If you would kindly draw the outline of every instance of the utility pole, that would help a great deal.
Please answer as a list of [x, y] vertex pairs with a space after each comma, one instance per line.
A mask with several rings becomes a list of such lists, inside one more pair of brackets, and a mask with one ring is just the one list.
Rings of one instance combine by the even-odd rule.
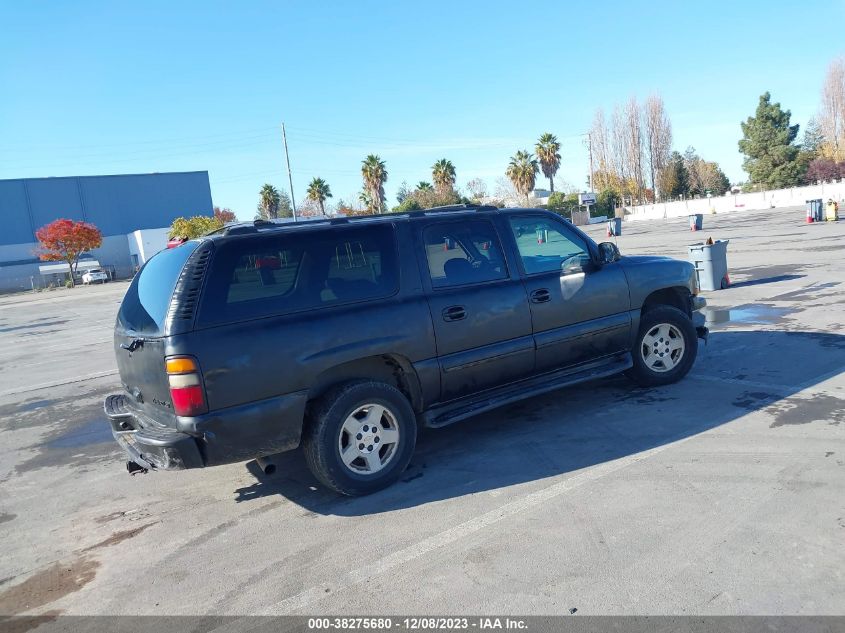
[[297, 214], [294, 196], [288, 149], [286, 137], [284, 121], [281, 125], [282, 132], [285, 155], [289, 181], [291, 201], [293, 217], [294, 222], [297, 222]]
[[593, 177], [593, 162], [592, 145], [591, 132], [587, 132], [588, 142], [588, 149], [589, 155], [590, 173], [589, 180], [590, 192], [594, 192]]

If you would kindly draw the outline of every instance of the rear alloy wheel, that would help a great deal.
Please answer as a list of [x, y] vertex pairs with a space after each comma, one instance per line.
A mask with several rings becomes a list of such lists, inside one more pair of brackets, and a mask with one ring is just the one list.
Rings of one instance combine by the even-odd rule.
[[642, 315], [634, 349], [632, 350], [633, 366], [626, 374], [641, 386], [657, 386], [673, 383], [685, 376], [691, 368], [697, 355], [697, 334], [690, 318], [678, 309], [670, 306], [659, 306], [649, 310]]
[[369, 475], [377, 473], [387, 467], [398, 451], [400, 432], [394, 414], [387, 408], [379, 404], [370, 403], [359, 407], [347, 417], [338, 436], [338, 449], [343, 462], [352, 472]]
[[391, 485], [406, 468], [414, 451], [417, 433], [415, 415], [406, 397], [395, 386], [373, 381], [357, 381], [343, 384], [333, 388], [312, 405], [310, 419], [303, 436], [303, 446], [306, 460], [312, 473], [326, 486], [342, 494], [353, 496], [372, 493]]

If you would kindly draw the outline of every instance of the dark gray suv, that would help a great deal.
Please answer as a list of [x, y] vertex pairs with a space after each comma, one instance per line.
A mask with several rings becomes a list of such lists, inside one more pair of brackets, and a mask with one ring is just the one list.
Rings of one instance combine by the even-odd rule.
[[128, 470], [196, 468], [265, 457], [302, 445], [309, 465], [319, 481], [345, 495], [367, 494], [391, 484], [407, 466], [414, 450], [418, 425], [441, 427], [516, 400], [623, 371], [641, 385], [664, 385], [684, 377], [697, 357], [697, 338], [708, 335], [696, 310], [703, 308], [692, 264], [663, 257], [621, 257], [614, 243], [597, 244], [560, 216], [540, 210], [461, 206], [400, 214], [282, 224], [263, 222], [236, 225], [155, 255], [136, 275], [122, 303], [115, 328], [115, 347], [123, 390], [104, 401], [115, 438], [129, 455]]

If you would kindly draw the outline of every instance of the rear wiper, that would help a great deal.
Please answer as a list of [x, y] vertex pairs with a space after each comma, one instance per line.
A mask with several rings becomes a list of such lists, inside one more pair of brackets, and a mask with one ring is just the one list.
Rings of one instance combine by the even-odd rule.
[[120, 344], [120, 348], [127, 350], [130, 354], [136, 350], [144, 345], [145, 339], [143, 338], [134, 338], [129, 344], [123, 343]]

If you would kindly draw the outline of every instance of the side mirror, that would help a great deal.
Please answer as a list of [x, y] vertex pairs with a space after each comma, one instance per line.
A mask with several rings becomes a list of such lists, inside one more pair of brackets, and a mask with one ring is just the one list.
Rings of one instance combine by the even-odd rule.
[[599, 255], [599, 264], [604, 265], [613, 263], [619, 260], [621, 256], [620, 251], [614, 242], [603, 242], [598, 245]]

